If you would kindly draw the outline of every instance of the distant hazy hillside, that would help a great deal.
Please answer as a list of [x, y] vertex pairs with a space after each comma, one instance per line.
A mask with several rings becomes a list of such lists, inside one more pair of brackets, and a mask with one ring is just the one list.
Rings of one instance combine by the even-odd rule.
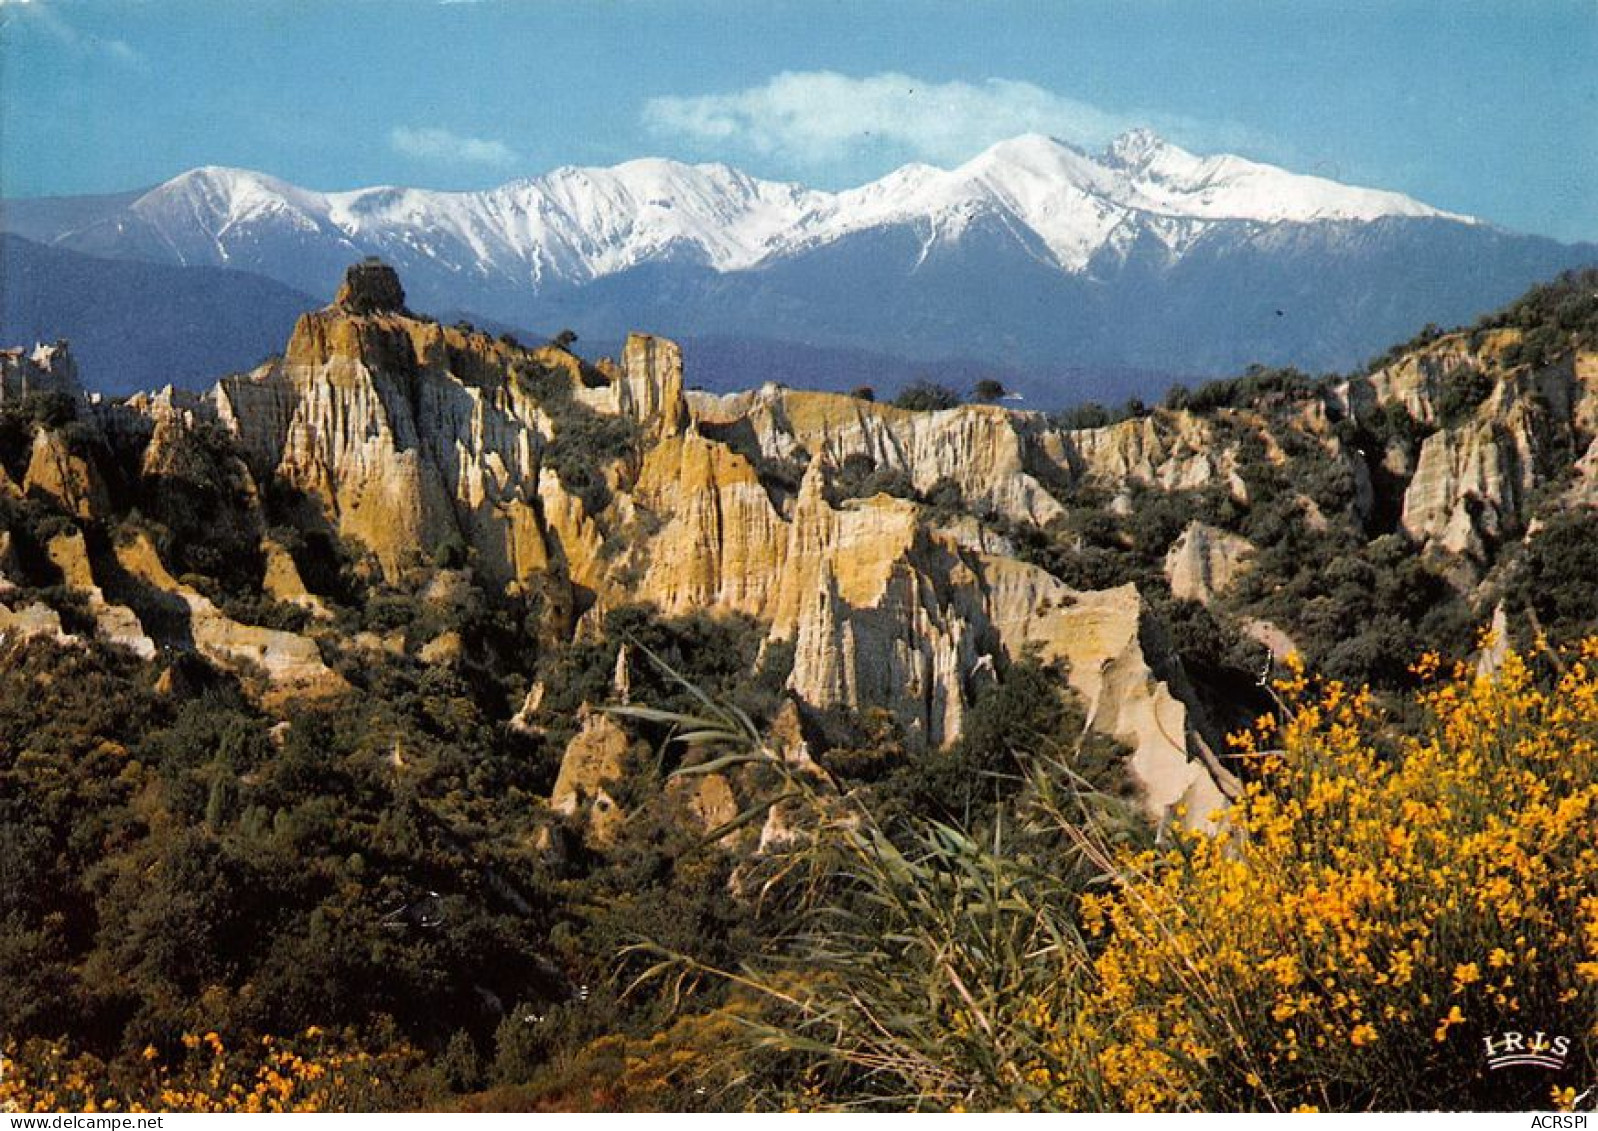
[[167, 385], [198, 386], [226, 372], [248, 368], [281, 346], [300, 314], [319, 305], [315, 299], [262, 276], [218, 268], [182, 268], [143, 262], [108, 260], [44, 246], [10, 235], [0, 235], [0, 339], [14, 343], [69, 339], [87, 385], [102, 392], [121, 393]]

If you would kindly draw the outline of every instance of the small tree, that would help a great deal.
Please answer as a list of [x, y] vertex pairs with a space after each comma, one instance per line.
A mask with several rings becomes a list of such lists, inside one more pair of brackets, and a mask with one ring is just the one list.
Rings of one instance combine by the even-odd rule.
[[975, 399], [983, 403], [992, 403], [1006, 397], [1010, 391], [1000, 382], [992, 378], [985, 378], [976, 382], [971, 393]]
[[573, 330], [566, 328], [557, 333], [551, 340], [551, 344], [556, 348], [570, 352], [571, 346], [579, 340], [579, 335]]
[[451, 533], [434, 547], [432, 556], [433, 564], [440, 569], [458, 569], [466, 565], [469, 559], [469, 552], [467, 546], [458, 534]]
[[849, 395], [854, 398], [869, 402], [874, 402], [876, 398], [876, 393], [872, 386], [863, 385], [855, 388], [851, 391]]
[[1067, 430], [1088, 429], [1103, 427], [1113, 422], [1110, 411], [1101, 403], [1089, 401], [1063, 410], [1055, 414], [1053, 421], [1056, 426]]
[[957, 407], [961, 402], [959, 395], [948, 387], [923, 379], [918, 379], [903, 388], [896, 397], [894, 403], [898, 407], [915, 411], [928, 411], [946, 409]]

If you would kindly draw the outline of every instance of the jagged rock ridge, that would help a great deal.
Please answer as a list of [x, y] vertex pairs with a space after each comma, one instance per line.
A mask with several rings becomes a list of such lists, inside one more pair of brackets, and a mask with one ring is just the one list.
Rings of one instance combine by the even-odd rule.
[[[702, 611], [753, 617], [773, 647], [792, 648], [788, 692], [806, 708], [883, 708], [916, 743], [937, 747], [960, 735], [972, 700], [995, 669], [1031, 651], [1065, 662], [1095, 729], [1123, 740], [1151, 815], [1185, 803], [1190, 820], [1205, 820], [1235, 783], [1213, 754], [1218, 736], [1133, 584], [1075, 588], [1021, 554], [1013, 537], [1061, 521], [1071, 491], [1100, 491], [1110, 512], [1128, 512], [1150, 493], [1208, 492], [1243, 507], [1253, 505], [1257, 468], [1323, 467], [1347, 478], [1339, 515], [1288, 481], [1288, 504], [1309, 528], [1344, 521], [1375, 536], [1384, 525], [1441, 561], [1462, 589], [1484, 584], [1497, 550], [1525, 530], [1535, 490], [1565, 474], [1572, 499], [1591, 495], [1598, 364], [1581, 350], [1533, 365], [1512, 360], [1519, 332], [1444, 336], [1369, 374], [1299, 393], [1269, 414], [1251, 403], [1212, 411], [1162, 410], [1097, 428], [1064, 429], [1043, 416], [978, 405], [920, 414], [852, 397], [768, 387], [723, 398], [685, 391], [682, 352], [666, 338], [632, 335], [619, 362], [585, 363], [559, 347], [533, 348], [408, 314], [397, 277], [365, 264], [338, 303], [302, 317], [283, 355], [197, 395], [166, 390], [117, 404], [82, 401], [80, 423], [130, 459], [108, 464], [62, 428], [40, 423], [3, 489], [51, 501], [91, 536], [50, 542], [50, 574], [85, 596], [96, 634], [146, 655], [184, 646], [258, 673], [279, 692], [341, 691], [317, 644], [399, 650], [428, 663], [452, 663], [460, 640], [336, 639], [304, 563], [267, 528], [267, 498], [299, 537], [337, 537], [366, 555], [373, 577], [397, 580], [447, 561], [488, 587], [538, 597], [542, 631], [557, 639], [596, 635], [608, 611], [644, 601], [668, 615]], [[209, 429], [230, 437], [210, 474], [233, 502], [229, 530], [259, 558], [258, 586], [312, 618], [299, 633], [242, 623], [177, 575], [150, 539], [125, 531], [109, 544], [95, 526], [147, 483], [179, 470]], [[1215, 606], [1249, 581], [1255, 549], [1234, 534], [1193, 521], [1163, 556], [1164, 582], [1175, 597]], [[35, 359], [7, 354], [7, 388], [43, 387], [71, 370], [60, 350]], [[5, 631], [70, 637], [62, 623], [24, 595], [6, 600]], [[1398, 411], [1419, 439], [1371, 449], [1369, 436]], [[1292, 647], [1279, 625], [1246, 617], [1242, 629], [1278, 655]], [[561, 794], [580, 809], [607, 791], [608, 769]], [[606, 767], [619, 756], [598, 722], [585, 728]], [[536, 725], [536, 694], [517, 725]]]
[[[642, 600], [670, 613], [700, 610], [748, 613], [796, 651], [789, 691], [808, 706], [888, 707], [917, 740], [935, 746], [957, 737], [974, 691], [991, 667], [1032, 647], [1071, 663], [1072, 679], [1092, 703], [1096, 725], [1128, 742], [1154, 811], [1185, 798], [1200, 818], [1220, 800], [1214, 777], [1188, 748], [1184, 707], [1148, 669], [1137, 646], [1142, 609], [1136, 591], [1078, 595], [1045, 573], [930, 523], [919, 503], [883, 495], [835, 504], [825, 496], [831, 469], [853, 453], [867, 453], [927, 484], [946, 478], [1015, 521], [1046, 521], [1058, 508], [1032, 471], [1041, 458], [1054, 474], [1074, 474], [1046, 454], [1068, 450], [1068, 440], [1003, 410], [976, 407], [923, 416], [834, 396], [769, 390], [740, 402], [689, 401], [679, 349], [664, 338], [632, 336], [619, 363], [589, 366], [555, 347], [533, 350], [405, 314], [397, 280], [364, 264], [335, 305], [303, 316], [283, 355], [196, 396], [170, 390], [84, 409], [96, 429], [138, 447], [139, 474], [153, 475], [180, 459], [195, 429], [223, 428], [243, 458], [230, 472], [245, 503], [270, 491], [296, 498], [300, 526], [334, 533], [369, 552], [377, 571], [394, 578], [456, 545], [486, 584], [545, 594], [560, 632], [593, 633], [608, 609]], [[99, 636], [151, 656], [161, 647], [192, 646], [224, 665], [247, 665], [283, 691], [337, 693], [341, 684], [307, 636], [238, 623], [172, 573], [149, 538], [137, 535], [96, 551], [78, 539], [62, 552], [61, 576], [91, 597]], [[53, 498], [89, 525], [113, 509], [97, 463], [42, 426], [23, 490]], [[587, 419], [631, 422], [632, 444], [594, 469], [605, 486], [599, 510], [565, 482], [550, 453], [563, 432]], [[262, 547], [262, 587], [314, 610], [321, 603], [257, 516], [251, 526]], [[811, 465], [788, 495], [763, 480], [756, 462], [803, 450]]]

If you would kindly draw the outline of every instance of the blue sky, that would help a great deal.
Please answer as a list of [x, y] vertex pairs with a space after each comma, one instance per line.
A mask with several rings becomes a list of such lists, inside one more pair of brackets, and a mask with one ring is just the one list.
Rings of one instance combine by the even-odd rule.
[[154, 184], [196, 164], [241, 165], [324, 190], [390, 182], [445, 188], [478, 188], [567, 164], [607, 164], [644, 154], [730, 162], [752, 173], [836, 188], [865, 181], [911, 159], [952, 165], [1003, 137], [1032, 129], [1095, 148], [1121, 129], [1144, 123], [1197, 152], [1225, 150], [1338, 179], [1403, 191], [1438, 206], [1558, 238], [1598, 240], [1598, 4], [1591, 0], [1363, 2], [1196, 0], [909, 0], [111, 0], [0, 0], [0, 194], [14, 196], [107, 192]]

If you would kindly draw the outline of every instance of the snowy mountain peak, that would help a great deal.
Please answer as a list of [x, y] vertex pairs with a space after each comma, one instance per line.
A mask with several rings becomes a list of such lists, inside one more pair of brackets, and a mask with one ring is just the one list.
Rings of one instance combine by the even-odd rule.
[[1057, 160], [1064, 154], [1075, 154], [1080, 155], [1080, 151], [1070, 144], [1052, 136], [1039, 133], [1028, 133], [1012, 137], [993, 144], [972, 162], [1032, 164]]
[[354, 251], [388, 256], [403, 264], [430, 262], [453, 273], [539, 289], [555, 283], [580, 284], [653, 262], [694, 263], [722, 273], [755, 268], [870, 229], [909, 225], [930, 248], [958, 242], [973, 224], [987, 218], [1066, 273], [1081, 273], [1105, 248], [1127, 247], [1151, 237], [1177, 257], [1215, 224], [1375, 220], [1387, 216], [1468, 219], [1443, 213], [1397, 193], [1357, 188], [1231, 156], [1198, 157], [1144, 128], [1126, 132], [1095, 156], [1055, 138], [1033, 133], [1001, 141], [955, 169], [910, 164], [860, 188], [831, 193], [754, 177], [729, 166], [643, 157], [611, 167], [566, 167], [481, 192], [445, 192], [388, 186], [322, 194], [249, 170], [210, 166], [186, 172], [140, 198], [132, 207], [155, 241], [181, 262], [246, 263], [267, 253], [280, 236], [332, 243], [340, 255]]
[[1132, 171], [1142, 171], [1170, 150], [1176, 150], [1186, 156], [1191, 156], [1180, 150], [1151, 130], [1141, 127], [1128, 130], [1111, 141], [1104, 152], [1104, 164]]
[[1014, 177], [1039, 177], [1068, 186], [1091, 188], [1105, 183], [1105, 168], [1084, 152], [1063, 141], [1042, 134], [1025, 134], [996, 144], [955, 171], [955, 175], [982, 176], [1001, 181]]
[[215, 165], [198, 167], [181, 174], [154, 188], [142, 198], [140, 202], [180, 199], [217, 205], [223, 203], [294, 199], [320, 195], [300, 188], [268, 174], [246, 169]]

